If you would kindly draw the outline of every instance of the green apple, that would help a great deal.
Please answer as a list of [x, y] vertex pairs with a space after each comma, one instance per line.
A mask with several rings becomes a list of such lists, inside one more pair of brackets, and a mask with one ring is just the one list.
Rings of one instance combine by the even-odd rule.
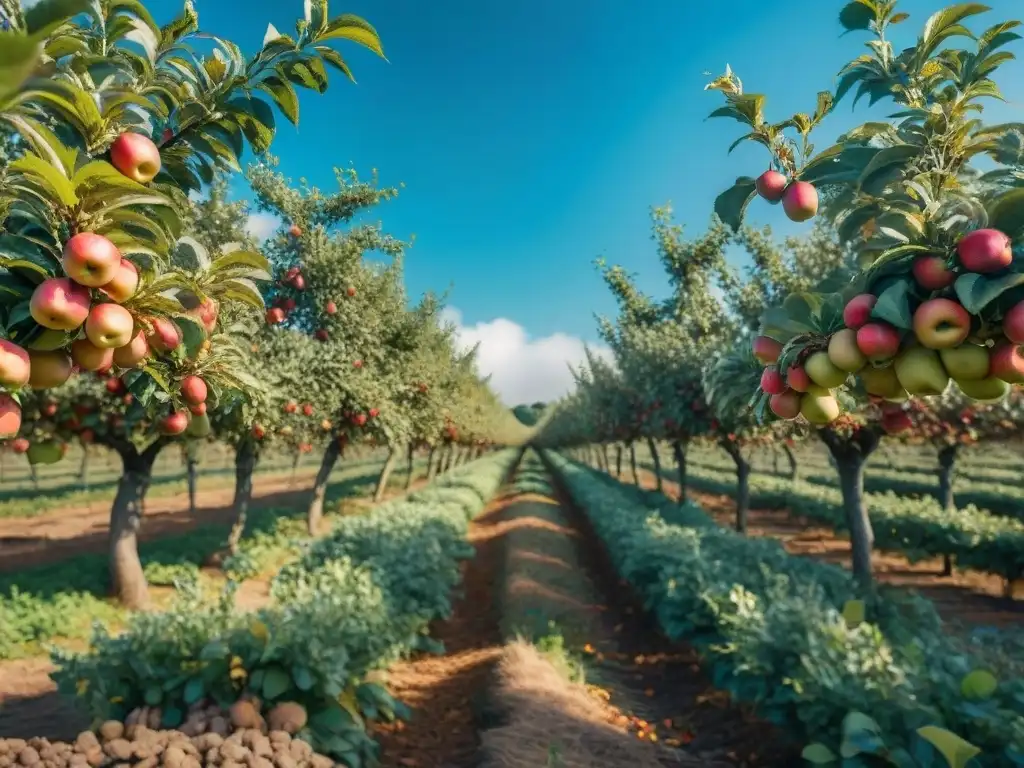
[[932, 396], [942, 394], [948, 386], [950, 378], [942, 363], [937, 351], [923, 347], [916, 346], [907, 349], [895, 358], [894, 368], [899, 381], [909, 394], [919, 396]]
[[883, 368], [867, 366], [858, 373], [866, 391], [870, 394], [883, 397], [893, 397], [904, 391], [903, 387], [900, 383], [893, 366], [889, 365]]
[[833, 363], [826, 352], [815, 352], [806, 359], [804, 366], [805, 370], [812, 382], [823, 388], [829, 389], [841, 386], [846, 380], [848, 374]]
[[1002, 401], [1010, 391], [1011, 385], [1003, 380], [993, 377], [989, 377], [979, 380], [970, 380], [964, 381], [956, 380], [956, 384], [965, 395], [974, 400], [984, 403], [994, 403]]
[[857, 331], [851, 328], [845, 328], [832, 335], [829, 341], [828, 352], [828, 357], [833, 365], [843, 371], [854, 373], [862, 369], [868, 363], [866, 358], [857, 345]]
[[940, 350], [940, 357], [943, 365], [952, 378], [958, 381], [977, 381], [988, 377], [990, 366], [990, 353], [986, 347], [974, 344], [966, 343], [957, 347]]
[[817, 425], [829, 424], [840, 416], [840, 405], [834, 396], [826, 390], [822, 394], [820, 390], [802, 394], [800, 412], [809, 423]]

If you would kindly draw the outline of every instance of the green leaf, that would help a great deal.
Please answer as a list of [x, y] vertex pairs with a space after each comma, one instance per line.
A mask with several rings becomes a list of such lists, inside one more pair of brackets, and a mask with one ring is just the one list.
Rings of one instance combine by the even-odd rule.
[[69, 208], [78, 204], [79, 200], [71, 180], [64, 175], [63, 168], [59, 169], [37, 155], [30, 153], [13, 162], [10, 167], [40, 181], [60, 203]]
[[221, 292], [224, 298], [230, 301], [242, 302], [261, 310], [265, 308], [264, 298], [256, 284], [247, 278], [232, 278], [224, 282], [224, 287]]
[[899, 329], [910, 330], [913, 326], [913, 321], [910, 309], [910, 294], [912, 290], [912, 282], [905, 278], [894, 282], [881, 292], [871, 313], [871, 317], [885, 321]]
[[184, 712], [180, 708], [173, 706], [169, 706], [162, 709], [161, 724], [164, 729], [173, 729], [181, 725], [184, 720]]
[[945, 729], [935, 726], [925, 726], [917, 730], [918, 735], [933, 745], [943, 756], [951, 768], [965, 768], [972, 759], [981, 753], [980, 749], [957, 735]]
[[354, 15], [344, 14], [330, 21], [324, 33], [318, 37], [317, 42], [321, 42], [333, 39], [342, 39], [354, 42], [372, 51], [384, 59], [384, 54], [378, 34], [373, 26], [360, 17]]
[[861, 0], [852, 0], [840, 11], [839, 18], [839, 22], [847, 32], [866, 30], [870, 28], [876, 17], [874, 10], [866, 3]]
[[954, 285], [954, 289], [960, 302], [968, 312], [974, 315], [980, 314], [987, 306], [1004, 293], [1009, 290], [1024, 284], [1024, 273], [1012, 273], [993, 278], [986, 275], [975, 273], [967, 273], [959, 276]]
[[176, 254], [179, 259], [184, 259], [185, 264], [188, 269], [204, 272], [209, 269], [212, 263], [208, 250], [200, 243], [192, 237], [186, 236], [179, 239], [176, 244]]
[[174, 316], [173, 321], [182, 332], [183, 345], [187, 359], [196, 359], [201, 348], [206, 338], [206, 333], [201, 324], [190, 317], [182, 316]]
[[291, 687], [291, 677], [283, 670], [278, 667], [271, 667], [266, 669], [262, 683], [262, 689], [263, 697], [269, 701], [273, 701], [284, 695]]
[[801, 755], [804, 760], [817, 765], [827, 765], [839, 760], [838, 756], [824, 744], [815, 743], [807, 746], [803, 749]]
[[146, 687], [144, 694], [144, 701], [149, 706], [157, 706], [163, 701], [163, 692], [161, 686], [155, 684], [151, 684]]
[[861, 187], [870, 184], [872, 179], [882, 174], [892, 172], [893, 170], [906, 168], [911, 161], [919, 157], [921, 153], [920, 148], [910, 145], [899, 145], [885, 148], [877, 152], [860, 174], [858, 182]]
[[714, 205], [714, 212], [724, 224], [734, 231], [738, 230], [742, 224], [745, 210], [756, 194], [755, 179], [748, 177], [739, 177], [732, 187], [719, 195], [716, 199]]
[[979, 669], [965, 675], [961, 682], [961, 693], [967, 699], [976, 701], [988, 699], [994, 694], [998, 687], [998, 681], [992, 673], [986, 670]]
[[356, 722], [350, 713], [339, 705], [332, 702], [328, 707], [311, 715], [309, 721], [311, 727], [331, 733], [336, 733], [350, 729]]
[[29, 349], [43, 351], [54, 351], [66, 347], [71, 341], [75, 334], [53, 329], [43, 329], [41, 333], [32, 340], [27, 345]]
[[205, 684], [202, 678], [191, 678], [184, 688], [183, 697], [184, 702], [190, 705], [195, 703], [204, 697], [206, 690]]
[[[58, 26], [72, 17], [82, 13], [88, 12], [92, 4], [91, 0], [40, 0], [25, 11], [25, 23], [28, 33], [41, 39]], [[4, 45], [8, 44], [5, 40]]]
[[989, 226], [1004, 233], [1015, 241], [1024, 237], [1024, 188], [1014, 188], [995, 198], [989, 206]]
[[276, 76], [272, 76], [260, 83], [258, 87], [268, 93], [282, 112], [291, 123], [297, 124], [299, 117], [299, 103], [297, 94], [290, 83]]
[[297, 665], [292, 668], [292, 677], [299, 690], [304, 691], [308, 691], [312, 689], [315, 683], [311, 672], [307, 666]]
[[276, 126], [273, 110], [266, 102], [258, 98], [235, 99], [228, 103], [235, 112], [239, 126], [256, 154], [260, 155], [266, 152], [273, 140]]

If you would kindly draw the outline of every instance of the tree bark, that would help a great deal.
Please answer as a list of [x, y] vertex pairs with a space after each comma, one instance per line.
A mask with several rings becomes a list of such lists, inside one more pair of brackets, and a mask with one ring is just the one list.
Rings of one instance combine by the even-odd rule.
[[638, 472], [636, 457], [635, 445], [631, 442], [629, 445], [629, 450], [630, 466], [634, 484], [640, 487], [640, 478]]
[[375, 503], [382, 501], [386, 492], [389, 480], [399, 454], [398, 447], [390, 447], [388, 456], [379, 476], [373, 499]]
[[252, 439], [246, 438], [236, 447], [235, 464], [235, 490], [233, 504], [233, 521], [227, 543], [228, 551], [232, 554], [236, 554], [247, 522], [247, 515], [253, 492], [253, 477], [258, 458], [258, 452], [256, 442]]
[[301, 460], [302, 454], [296, 447], [292, 460], [290, 483], [289, 482], [290, 487], [294, 487], [296, 480], [298, 466]]
[[407, 475], [405, 483], [405, 490], [408, 491], [413, 485], [415, 474], [414, 475], [415, 461], [415, 444], [409, 443], [407, 450]]
[[79, 470], [78, 481], [82, 491], [88, 491], [88, 479], [89, 455], [88, 446], [82, 445], [83, 452]]
[[872, 567], [873, 531], [864, 499], [863, 481], [865, 467], [868, 459], [880, 443], [880, 434], [869, 427], [863, 427], [850, 437], [840, 435], [826, 428], [818, 433], [828, 447], [838, 472], [845, 514], [850, 535], [852, 556], [852, 568], [854, 576], [863, 586], [869, 586], [873, 580]]
[[435, 477], [437, 473], [437, 466], [440, 462], [440, 456], [438, 456], [438, 461], [435, 463], [435, 455], [437, 454], [437, 450], [436, 446], [431, 446], [428, 454], [427, 477], [428, 482], [432, 481]]
[[736, 517], [735, 528], [738, 533], [746, 534], [747, 530], [750, 499], [749, 477], [751, 469], [750, 464], [743, 455], [737, 443], [733, 441], [723, 441], [721, 444], [726, 453], [733, 459], [736, 467], [737, 486], [736, 499]]
[[656, 490], [663, 493], [664, 487], [663, 482], [661, 462], [657, 446], [653, 438], [648, 437], [647, 440], [649, 451], [652, 457], [656, 479]]
[[677, 465], [679, 492], [679, 503], [685, 503], [687, 496], [686, 492], [687, 488], [687, 467], [686, 452], [688, 445], [685, 441], [675, 440], [672, 445], [674, 457]]
[[623, 445], [617, 443], [616, 448], [616, 469], [615, 474], [617, 479], [621, 479], [622, 475]]
[[29, 469], [31, 481], [33, 485], [34, 490], [39, 491], [39, 480], [37, 466], [30, 463]]
[[[938, 457], [939, 501], [946, 513], [951, 514], [956, 512], [956, 507], [953, 483], [953, 478], [959, 447], [958, 443], [944, 446], [939, 450]], [[946, 576], [952, 575], [953, 569], [953, 560], [951, 555], [943, 554], [943, 569], [941, 575]]]
[[141, 609], [149, 604], [148, 587], [138, 551], [138, 532], [141, 526], [143, 511], [143, 501], [151, 483], [153, 465], [165, 442], [159, 440], [140, 453], [131, 443], [118, 444], [117, 449], [122, 459], [123, 469], [111, 510], [109, 529], [109, 566], [112, 591], [125, 606], [131, 609]]
[[795, 482], [798, 478], [798, 467], [796, 457], [793, 449], [788, 444], [784, 443], [783, 446], [783, 450], [786, 455], [790, 465], [789, 478], [790, 480]]
[[316, 535], [319, 530], [324, 515], [324, 502], [329, 479], [335, 466], [341, 454], [341, 447], [337, 439], [332, 439], [325, 448], [320, 467], [316, 476], [307, 515], [307, 529], [310, 535]]

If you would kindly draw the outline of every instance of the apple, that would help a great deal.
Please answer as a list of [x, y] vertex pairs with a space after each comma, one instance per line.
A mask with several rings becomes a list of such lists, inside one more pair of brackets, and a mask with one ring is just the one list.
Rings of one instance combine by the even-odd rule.
[[283, 303], [282, 307], [286, 313], [293, 311], [297, 305], [296, 301], [292, 298], [287, 298]]
[[186, 410], [182, 410], [173, 412], [162, 419], [159, 426], [162, 433], [166, 435], [177, 435], [181, 434], [188, 428], [190, 421], [190, 413]]
[[265, 435], [265, 431], [263, 427], [259, 424], [254, 424], [251, 431], [254, 438], [258, 440], [263, 439]]
[[921, 256], [914, 260], [912, 270], [916, 282], [922, 287], [929, 290], [940, 290], [948, 287], [953, 284], [956, 279], [956, 274], [948, 268], [945, 259], [939, 256]]
[[196, 404], [191, 404], [187, 407], [191, 414], [199, 416], [207, 413], [207, 404], [204, 402]]
[[1004, 316], [1002, 322], [1002, 330], [1006, 337], [1012, 342], [1019, 344], [1024, 344], [1024, 300], [1014, 305]]
[[943, 365], [952, 378], [958, 381], [974, 381], [983, 379], [989, 376], [990, 364], [990, 353], [987, 347], [969, 343], [965, 343], [957, 347], [940, 350], [939, 354]]
[[846, 304], [843, 314], [843, 320], [847, 328], [858, 329], [870, 321], [872, 311], [877, 302], [877, 297], [871, 294], [861, 294], [854, 297]]
[[329, 335], [327, 329], [318, 329], [314, 334], [314, 338], [319, 341], [324, 342], [328, 341]]
[[883, 412], [881, 422], [882, 428], [887, 434], [892, 435], [898, 434], [906, 431], [912, 428], [913, 424], [912, 420], [909, 414], [902, 410]]
[[882, 368], [867, 366], [858, 373], [865, 389], [869, 394], [881, 397], [894, 397], [903, 391], [903, 387], [900, 383], [893, 366], [889, 366]]
[[35, 389], [46, 389], [60, 386], [69, 380], [73, 372], [71, 357], [65, 352], [59, 350], [53, 351], [33, 350], [29, 352], [30, 362], [30, 371], [29, 386]]
[[781, 393], [772, 395], [769, 400], [769, 406], [773, 413], [780, 418], [786, 420], [791, 420], [800, 415], [802, 402], [801, 393], [791, 390], [787, 390]]
[[24, 438], [18, 438], [12, 441], [11, 446], [12, 450], [17, 454], [24, 454], [29, 450], [30, 444], [28, 440]]
[[[789, 388], [801, 393], [806, 392], [812, 383], [804, 368], [797, 366], [790, 366], [787, 372], [786, 381]], [[426, 390], [425, 385], [420, 385], [424, 393]]]
[[121, 134], [113, 143], [110, 148], [110, 156], [111, 162], [117, 170], [127, 177], [139, 183], [145, 184], [150, 182], [159, 172], [161, 168], [161, 159], [158, 147], [150, 138], [137, 133], [126, 132]]
[[950, 377], [942, 365], [938, 352], [928, 348], [916, 346], [903, 351], [896, 359], [894, 365], [895, 372], [901, 385], [910, 395], [931, 396], [942, 394], [948, 386]]
[[957, 244], [957, 251], [961, 264], [969, 271], [979, 273], [986, 273], [998, 271], [1009, 266], [1013, 258], [1010, 238], [999, 230], [991, 229], [978, 229], [964, 236]]
[[67, 278], [47, 278], [35, 288], [30, 301], [30, 314], [39, 325], [52, 330], [69, 331], [79, 328], [85, 321], [89, 313], [91, 301], [88, 289]]
[[108, 392], [113, 395], [120, 395], [124, 390], [125, 386], [122, 380], [117, 377], [109, 377], [105, 383], [105, 387]]
[[379, 415], [379, 409], [375, 408], [371, 408], [369, 411], [369, 417], [372, 418], [377, 418]]
[[898, 331], [890, 325], [880, 322], [869, 322], [857, 330], [857, 345], [861, 352], [872, 362], [878, 362], [890, 359], [896, 355], [899, 350], [900, 342], [900, 336]]
[[795, 222], [804, 222], [815, 216], [818, 208], [818, 194], [816, 188], [808, 182], [796, 181], [789, 185], [785, 190], [782, 200], [784, 211], [788, 218]]
[[313, 407], [310, 403], [305, 403], [302, 407], [303, 414], [308, 417], [313, 415], [314, 411]]
[[290, 400], [284, 407], [284, 411], [291, 414], [296, 412], [298, 407], [296, 403]]
[[994, 347], [991, 353], [990, 364], [990, 375], [1012, 384], [1024, 384], [1024, 355], [1018, 345], [1008, 342], [1002, 342]]
[[10, 389], [19, 389], [29, 382], [31, 366], [29, 352], [20, 346], [4, 339], [0, 339], [0, 385]]
[[355, 368], [362, 368], [363, 366], [363, 361], [361, 360], [355, 360], [353, 364]]
[[134, 329], [134, 319], [129, 311], [120, 305], [112, 303], [101, 303], [92, 307], [85, 323], [85, 333], [89, 341], [96, 346], [104, 349], [122, 347], [131, 341]]
[[819, 351], [812, 354], [808, 357], [804, 364], [805, 369], [812, 382], [818, 386], [827, 389], [831, 389], [842, 385], [848, 376], [847, 372], [834, 365], [826, 352]]
[[91, 232], [82, 232], [71, 237], [64, 246], [62, 262], [66, 275], [80, 285], [97, 288], [110, 282], [116, 275], [123, 257], [115, 244], [105, 237]]
[[19, 405], [12, 396], [6, 393], [0, 393], [0, 439], [8, 439], [16, 436], [21, 427], [22, 415], [21, 409]]
[[956, 384], [967, 397], [983, 403], [994, 403], [1002, 401], [1012, 388], [1010, 383], [1000, 378], [990, 377], [985, 379], [961, 382], [957, 380]]
[[55, 416], [58, 410], [58, 404], [54, 401], [46, 401], [40, 408], [41, 414], [46, 417], [51, 417]]
[[138, 290], [140, 279], [138, 269], [135, 264], [128, 259], [122, 258], [114, 275], [110, 281], [98, 288], [114, 302], [123, 303], [133, 297]]
[[301, 291], [305, 290], [306, 284], [305, 279], [303, 275], [299, 274], [292, 279], [291, 284], [296, 290]]
[[283, 310], [279, 308], [272, 308], [266, 312], [266, 321], [268, 325], [277, 325], [283, 322], [285, 318], [285, 314]]
[[337, 307], [334, 301], [328, 301], [325, 307], [325, 312], [329, 315], [334, 315], [337, 311]]
[[935, 298], [922, 303], [915, 312], [913, 318], [913, 330], [921, 345], [930, 349], [948, 349], [958, 346], [964, 342], [970, 333], [971, 317], [965, 308], [957, 302], [946, 298]]
[[191, 375], [184, 378], [181, 385], [181, 394], [186, 403], [193, 405], [197, 405], [206, 401], [208, 394], [208, 389], [204, 380], [198, 376]]
[[767, 336], [758, 336], [753, 341], [752, 347], [755, 358], [764, 365], [769, 365], [777, 362], [781, 353], [783, 346], [781, 343]]
[[772, 204], [776, 204], [781, 201], [787, 186], [788, 182], [787, 178], [780, 172], [770, 169], [759, 176], [754, 183], [758, 194], [764, 199]]
[[829, 424], [840, 416], [840, 406], [835, 397], [826, 389], [814, 387], [809, 392], [801, 395], [800, 412], [809, 423], [817, 425]]
[[857, 331], [851, 328], [845, 328], [833, 334], [829, 339], [828, 358], [840, 370], [853, 373], [858, 371], [866, 365], [867, 361], [865, 356], [860, 350], [857, 343]]
[[177, 294], [177, 298], [185, 309], [187, 314], [202, 325], [207, 334], [212, 334], [215, 329], [219, 313], [219, 305], [215, 300], [209, 297], [201, 300], [194, 292], [182, 290]]
[[327, 419], [322, 419], [320, 427], [321, 425], [322, 430], [327, 431], [331, 430], [333, 425], [331, 421]]
[[302, 230], [297, 224], [292, 224], [288, 231], [291, 236], [297, 238], [302, 235]]
[[182, 333], [179, 327], [170, 319], [159, 317], [148, 317], [152, 330], [146, 336], [149, 347], [158, 353], [167, 353], [172, 351], [182, 343]]
[[26, 453], [30, 464], [54, 464], [60, 461], [64, 457], [66, 450], [66, 445], [53, 440], [31, 444]]
[[785, 391], [786, 387], [781, 375], [776, 367], [771, 366], [764, 369], [761, 376], [760, 385], [762, 390], [769, 395], [778, 395]]
[[354, 297], [356, 294], [356, 288], [353, 286], [348, 286], [347, 290], [346, 291], [348, 297]]
[[140, 330], [136, 334], [128, 344], [115, 349], [114, 354], [114, 364], [120, 367], [128, 369], [136, 367], [146, 359], [149, 354], [149, 347], [144, 332]]
[[114, 350], [110, 348], [100, 348], [87, 339], [79, 339], [71, 344], [71, 354], [73, 362], [82, 370], [91, 371], [98, 371], [106, 369], [113, 365]]
[[360, 413], [355, 415], [352, 420], [357, 426], [362, 427], [366, 424], [367, 418], [365, 414]]

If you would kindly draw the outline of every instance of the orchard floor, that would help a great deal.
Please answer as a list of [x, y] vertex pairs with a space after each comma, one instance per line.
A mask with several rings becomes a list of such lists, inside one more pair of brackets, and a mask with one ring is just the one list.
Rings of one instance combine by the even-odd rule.
[[[942, 563], [940, 559], [931, 559], [912, 563], [896, 553], [874, 552], [873, 569], [877, 582], [914, 590], [932, 601], [945, 621], [967, 627], [990, 627], [1017, 628], [1024, 627], [1024, 602], [1003, 596], [1004, 582], [999, 577], [974, 571], [955, 570], [951, 576], [942, 576]], [[748, 513], [748, 535], [770, 537], [779, 540], [790, 554], [810, 557], [848, 568], [851, 561], [850, 541], [833, 530], [795, 516], [787, 510], [751, 509]], [[690, 489], [687, 494], [724, 527], [735, 527], [736, 500], [728, 495], [712, 494]], [[641, 485], [649, 489], [655, 488], [656, 482], [653, 472], [641, 470]], [[678, 499], [678, 484], [666, 478], [663, 482], [665, 495]]]
[[[409, 723], [377, 726], [375, 736], [381, 745], [382, 768], [468, 768], [480, 764], [481, 731], [503, 725], [495, 720], [496, 668], [509, 637], [501, 631], [511, 592], [534, 601], [545, 620], [557, 616], [559, 624], [586, 628], [586, 644], [566, 632], [569, 653], [582, 655], [590, 687], [607, 715], [607, 723], [584, 722], [577, 712], [553, 709], [554, 696], [538, 698], [528, 705], [536, 711], [526, 732], [512, 730], [499, 761], [490, 753], [483, 764], [508, 768], [540, 768], [544, 765], [601, 766], [605, 768], [640, 768], [649, 765], [725, 768], [729, 766], [793, 766], [799, 761], [774, 729], [728, 701], [727, 696], [712, 689], [691, 649], [666, 641], [629, 592], [616, 579], [607, 558], [582, 514], [556, 495], [518, 494], [512, 489], [496, 499], [471, 525], [470, 538], [477, 555], [463, 566], [464, 586], [450, 619], [434, 624], [430, 635], [444, 643], [444, 654], [417, 656], [392, 668], [387, 677], [392, 692], [413, 710]], [[553, 748], [562, 739], [586, 746], [599, 731], [608, 748], [608, 728], [625, 749], [610, 748], [607, 761], [589, 762], [567, 753], [562, 759], [526, 759], [525, 742], [543, 737], [547, 727]], [[645, 762], [625, 762], [621, 756], [636, 750], [639, 741], [648, 756]]]

